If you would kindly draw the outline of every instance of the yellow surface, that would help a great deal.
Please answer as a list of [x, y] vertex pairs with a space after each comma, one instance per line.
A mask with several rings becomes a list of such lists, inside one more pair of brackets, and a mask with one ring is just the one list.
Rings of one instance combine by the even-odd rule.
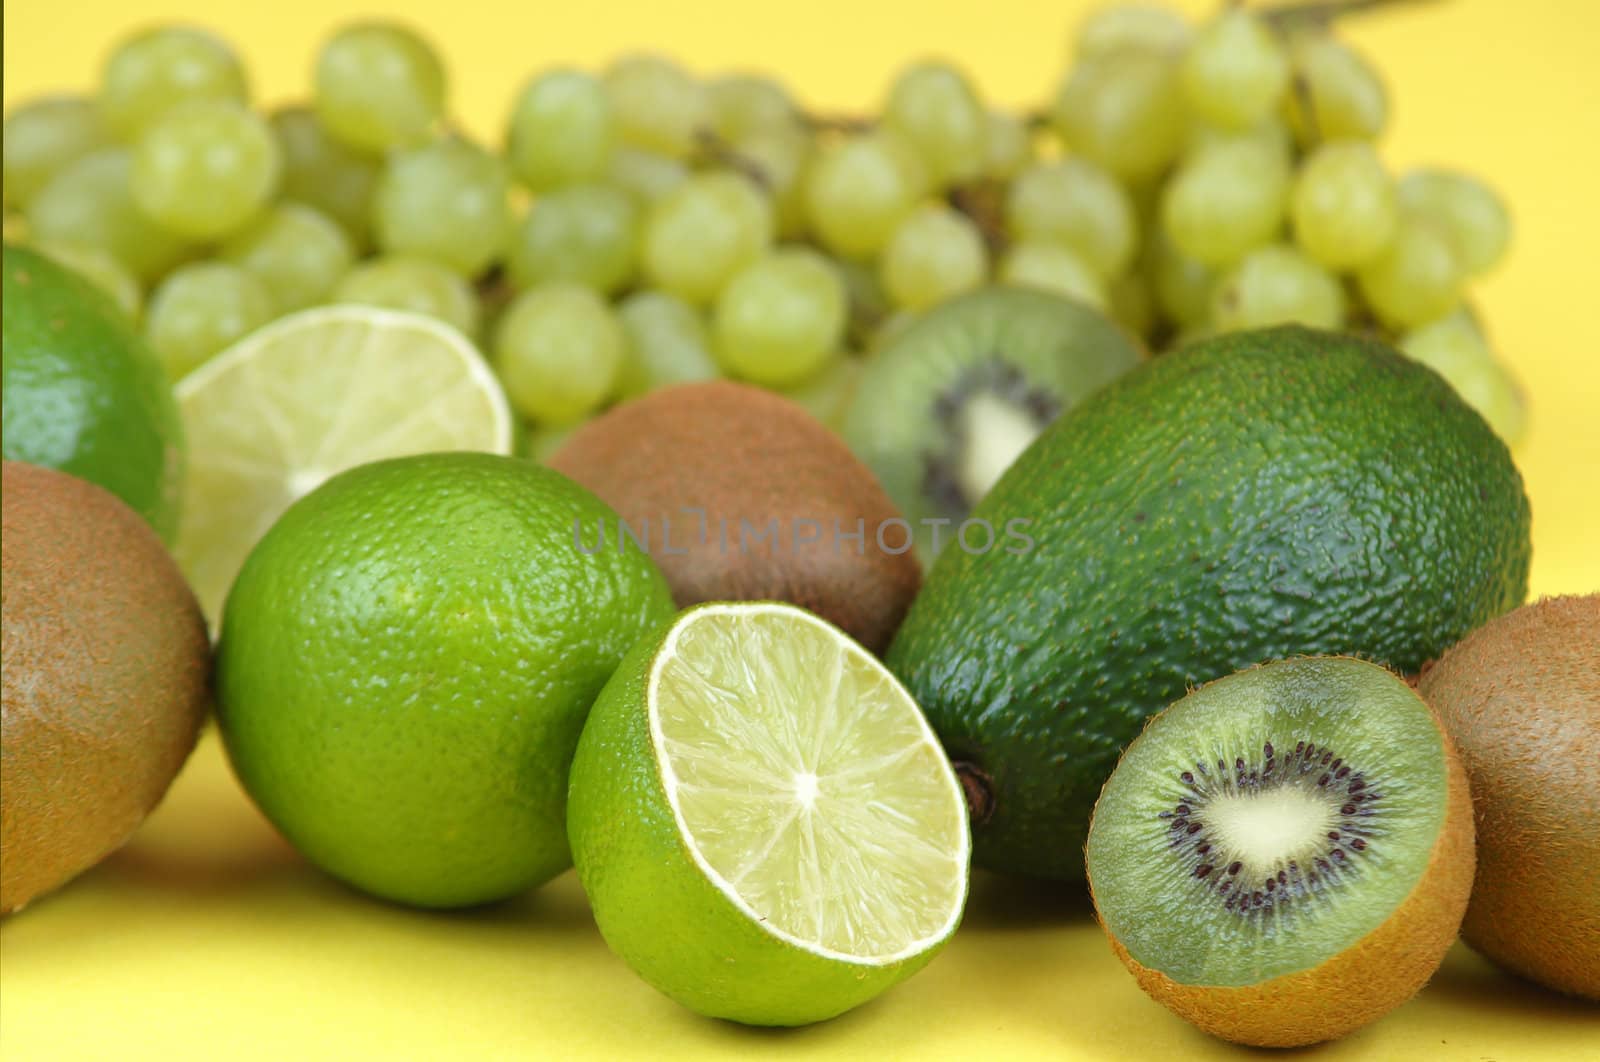
[[[1145, 998], [1111, 956], [1077, 895], [978, 876], [966, 925], [932, 967], [875, 1003], [820, 1028], [762, 1033], [695, 1018], [636, 980], [603, 946], [570, 874], [542, 892], [485, 911], [425, 914], [367, 901], [318, 876], [282, 846], [239, 795], [214, 743], [207, 743], [136, 843], [70, 887], [0, 925], [0, 1050], [6, 1059], [392, 1059], [796, 1055], [1124, 1059], [1249, 1057], [1198, 1034]], [[1535, 511], [1535, 593], [1600, 590], [1600, 312], [1594, 290], [1600, 228], [1595, 115], [1600, 113], [1600, 5], [1587, 0], [1456, 0], [1368, 17], [1349, 31], [1388, 74], [1397, 114], [1384, 150], [1392, 164], [1449, 163], [1487, 175], [1515, 206], [1518, 238], [1509, 262], [1478, 288], [1479, 307], [1533, 396], [1533, 433], [1518, 454]], [[496, 133], [515, 88], [530, 71], [558, 62], [595, 66], [620, 50], [659, 46], [706, 73], [735, 66], [774, 69], [819, 108], [873, 106], [893, 65], [922, 52], [960, 56], [992, 99], [1015, 104], [1040, 98], [1058, 76], [1067, 28], [1089, 5], [1081, 0], [953, 2], [589, 2], [570, 4], [403, 0], [381, 6], [426, 27], [449, 61], [456, 110], [478, 134]], [[9, 0], [4, 7], [4, 100], [90, 87], [106, 46], [133, 25], [173, 16], [212, 24], [240, 43], [261, 99], [277, 102], [303, 93], [314, 45], [339, 20], [380, 6], [321, 0], [219, 5], [88, 0]], [[1371, 1029], [1317, 1053], [1318, 1059], [1573, 1059], [1596, 1056], [1600, 1013], [1505, 978], [1459, 946], [1423, 995]]]

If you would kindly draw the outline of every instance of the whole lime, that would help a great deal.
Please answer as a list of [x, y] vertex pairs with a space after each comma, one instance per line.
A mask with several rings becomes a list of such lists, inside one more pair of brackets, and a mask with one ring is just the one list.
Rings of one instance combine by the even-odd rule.
[[290, 507], [248, 557], [226, 603], [218, 649], [218, 719], [233, 766], [256, 803], [302, 853], [327, 872], [372, 894], [425, 907], [449, 907], [492, 901], [542, 883], [571, 865], [565, 825], [568, 768], [589, 708], [629, 647], [673, 613], [671, 593], [651, 559], [640, 550], [584, 552], [577, 545], [574, 528], [617, 519], [604, 503], [560, 474], [527, 462], [485, 454], [453, 453], [414, 456], [364, 465], [334, 477]]
[[181, 425], [172, 393], [158, 360], [109, 296], [76, 274], [27, 249], [6, 245], [3, 251], [3, 382], [3, 458], [62, 470], [106, 488], [143, 516], [169, 544], [176, 529], [184, 452]]

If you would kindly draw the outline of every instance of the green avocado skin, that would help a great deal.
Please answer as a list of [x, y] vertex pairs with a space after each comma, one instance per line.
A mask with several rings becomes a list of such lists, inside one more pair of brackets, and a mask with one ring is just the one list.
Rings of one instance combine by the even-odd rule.
[[987, 819], [975, 814], [975, 858], [990, 870], [1081, 881], [1087, 824], [1100, 787], [1148, 717], [1199, 684], [1260, 662], [1300, 654], [1351, 654], [1411, 673], [1475, 627], [1519, 605], [1527, 594], [1531, 513], [1519, 474], [1504, 444], [1438, 375], [1373, 340], [1287, 327], [1223, 336], [1147, 362], [1062, 416], [1014, 464], [972, 515], [998, 528], [1026, 519], [1032, 550], [1005, 536], [988, 552], [942, 551], [886, 658], [917, 699], [953, 758], [987, 775], [994, 801]]

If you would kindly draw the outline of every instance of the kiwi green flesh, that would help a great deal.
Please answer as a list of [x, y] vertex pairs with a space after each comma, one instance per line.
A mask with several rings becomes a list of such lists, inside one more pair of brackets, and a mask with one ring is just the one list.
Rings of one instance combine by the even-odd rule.
[[924, 519], [963, 520], [1005, 464], [1058, 415], [1138, 363], [1143, 354], [1113, 323], [1091, 308], [1056, 294], [992, 286], [948, 301], [928, 311], [866, 360], [841, 432], [853, 450], [873, 471], [917, 534], [922, 559], [933, 558]]
[[1200, 688], [1155, 718], [1124, 754], [1096, 806], [1085, 855], [1102, 921], [1136, 961], [1186, 985], [1247, 986], [1316, 967], [1376, 929], [1405, 900], [1425, 870], [1445, 819], [1448, 795], [1446, 750], [1439, 730], [1425, 704], [1400, 680], [1377, 666], [1349, 658], [1306, 658], [1244, 671]]

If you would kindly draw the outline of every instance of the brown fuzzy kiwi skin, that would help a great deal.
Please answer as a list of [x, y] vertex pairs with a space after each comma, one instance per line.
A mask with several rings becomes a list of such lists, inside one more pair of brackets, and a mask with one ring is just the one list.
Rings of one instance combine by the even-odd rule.
[[1101, 920], [1112, 949], [1146, 993], [1201, 1030], [1231, 1042], [1260, 1047], [1300, 1047], [1336, 1039], [1368, 1025], [1413, 997], [1435, 973], [1456, 937], [1467, 905], [1475, 864], [1474, 827], [1467, 775], [1448, 735], [1442, 733], [1447, 764], [1447, 803], [1445, 817], [1427, 866], [1410, 893], [1385, 921], [1347, 949], [1311, 968], [1243, 987], [1182, 984], [1134, 959]]
[[0, 718], [0, 913], [8, 913], [71, 879], [121, 846], [161, 798], [193, 748], [209, 702], [210, 646], [199, 606], [172, 559], [146, 522], [110, 492], [68, 474], [7, 461], [0, 468], [3, 509], [3, 578], [0, 582], [0, 628], [3, 632], [3, 707]]
[[[619, 406], [578, 429], [550, 459], [550, 466], [598, 494], [637, 532], [649, 521], [651, 554], [666, 577], [679, 607], [715, 600], [782, 600], [804, 607], [833, 622], [875, 654], [885, 650], [921, 584], [921, 570], [912, 550], [894, 554], [880, 548], [875, 535], [883, 521], [903, 518], [872, 472], [830, 431], [797, 404], [759, 388], [724, 380], [668, 387]], [[778, 542], [740, 541], [741, 519], [758, 532], [776, 518], [781, 533]], [[820, 541], [799, 543], [792, 532], [795, 520], [813, 520], [820, 526]], [[904, 525], [891, 525], [884, 530], [884, 542], [893, 550], [908, 542]], [[853, 533], [859, 519], [864, 527], [864, 544], [834, 538], [835, 520], [844, 533]], [[664, 520], [671, 523], [670, 553], [659, 539]], [[706, 513], [706, 534], [701, 535], [695, 508]], [[616, 548], [616, 528], [607, 528], [607, 548]], [[593, 546], [594, 529], [584, 529], [585, 542]], [[818, 533], [807, 525], [802, 536]]]
[[1472, 787], [1479, 842], [1478, 870], [1462, 934], [1468, 944], [1509, 971], [1564, 993], [1600, 1001], [1600, 594], [1545, 599], [1504, 615], [1467, 636], [1422, 673], [1419, 690], [1440, 715], [1458, 745]]

